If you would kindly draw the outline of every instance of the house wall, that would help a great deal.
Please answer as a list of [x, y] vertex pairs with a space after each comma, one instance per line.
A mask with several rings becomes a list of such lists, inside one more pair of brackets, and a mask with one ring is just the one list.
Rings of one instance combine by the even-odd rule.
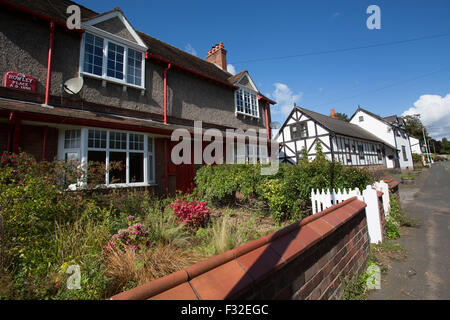
[[[401, 168], [413, 168], [411, 149], [409, 142], [408, 135], [405, 139], [401, 134], [399, 138], [394, 131], [398, 129], [370, 115], [360, 110], [359, 109], [353, 117], [350, 122], [357, 125], [370, 132], [387, 143], [395, 147], [399, 150], [398, 156], [393, 154], [392, 150], [386, 150], [387, 156], [391, 155], [398, 159], [398, 163]], [[392, 168], [396, 167], [396, 163], [395, 159], [387, 159], [386, 163], [388, 168]], [[404, 160], [402, 150], [402, 146], [405, 146], [406, 151], [407, 161]], [[360, 116], [364, 116], [364, 121], [360, 121]]]
[[[321, 142], [323, 152], [327, 159], [332, 161], [330, 141], [330, 134], [328, 130], [319, 125], [307, 116], [303, 114], [300, 111], [296, 110], [288, 117], [284, 126], [280, 130], [277, 139], [281, 146], [280, 157], [280, 161], [284, 162], [297, 163], [298, 157], [300, 157], [302, 149], [305, 148], [308, 152], [309, 160], [314, 160], [316, 157], [316, 145], [317, 141]], [[308, 136], [305, 138], [293, 138], [291, 128], [294, 125], [302, 122], [306, 123], [308, 130]]]
[[[382, 152], [383, 147], [382, 144], [372, 142], [338, 135], [332, 138], [333, 148], [333, 152], [335, 160], [338, 161], [347, 166], [385, 166], [385, 158]], [[360, 147], [363, 147], [363, 157], [360, 157]]]
[[[316, 156], [316, 144], [319, 140], [322, 146], [323, 152], [327, 159], [331, 161], [333, 160], [338, 161], [347, 166], [385, 166], [385, 159], [382, 153], [383, 146], [379, 143], [376, 143], [360, 139], [332, 134], [325, 128], [298, 110], [295, 110], [288, 118], [285, 124], [281, 129], [277, 139], [281, 146], [280, 161], [285, 162], [296, 163], [299, 158], [295, 155], [301, 154], [301, 150], [305, 147], [308, 152], [309, 160], [314, 160]], [[291, 126], [301, 122], [307, 123], [308, 131], [308, 137], [304, 138], [293, 139], [292, 135]], [[359, 157], [359, 146], [363, 147], [364, 158]], [[380, 161], [376, 150], [380, 150], [382, 157]], [[345, 149], [348, 144], [349, 150]], [[351, 149], [355, 147], [354, 151]]]
[[[247, 118], [235, 115], [235, 102], [233, 89], [215, 83], [173, 68], [168, 73], [168, 116], [178, 117], [190, 120], [197, 120], [228, 127], [245, 129], [254, 128], [265, 128], [264, 105], [260, 105], [261, 119]], [[33, 76], [38, 82], [37, 93], [41, 95], [45, 93], [47, 70], [49, 27], [49, 23], [37, 19], [33, 19], [16, 11], [5, 11], [0, 11], [0, 40], [2, 47], [0, 54], [0, 74], [3, 75], [9, 71], [21, 72]], [[122, 85], [109, 82], [104, 86], [101, 80], [84, 76], [84, 86], [79, 95], [83, 101], [127, 110], [144, 112], [162, 115], [164, 111], [163, 92], [163, 71], [167, 66], [159, 64], [153, 60], [145, 60], [145, 94], [141, 95], [141, 90], [128, 87], [125, 92]], [[80, 53], [82, 41], [78, 33], [65, 31], [56, 26], [51, 81], [51, 95], [57, 97], [71, 97], [62, 90], [62, 84], [69, 79], [79, 75]], [[109, 22], [105, 22], [98, 25], [120, 36], [129, 38], [129, 34], [121, 27]], [[4, 86], [4, 80], [1, 76], [0, 86]]]
[[418, 139], [411, 137], [409, 137], [411, 146], [411, 152], [417, 154], [422, 155], [422, 152], [420, 142]]

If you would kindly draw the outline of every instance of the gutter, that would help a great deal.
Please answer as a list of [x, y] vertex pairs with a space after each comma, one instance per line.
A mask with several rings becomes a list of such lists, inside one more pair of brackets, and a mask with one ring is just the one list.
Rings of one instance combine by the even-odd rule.
[[185, 67], [163, 58], [156, 55], [148, 51], [145, 56], [146, 59], [153, 59], [159, 62], [161, 62], [165, 64], [171, 64], [172, 67], [191, 73], [200, 77], [211, 81], [229, 88], [235, 90], [239, 89], [239, 87], [223, 81], [216, 79], [204, 74], [191, 69]]

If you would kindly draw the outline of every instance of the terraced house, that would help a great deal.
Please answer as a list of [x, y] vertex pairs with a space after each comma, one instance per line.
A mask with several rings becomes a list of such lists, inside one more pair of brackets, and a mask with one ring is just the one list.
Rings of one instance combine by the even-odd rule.
[[[174, 165], [169, 158], [174, 144], [170, 138], [174, 129], [183, 128], [193, 132], [194, 121], [203, 121], [203, 129], [214, 128], [223, 132], [228, 129], [264, 129], [270, 138], [270, 106], [276, 103], [261, 94], [246, 70], [235, 76], [227, 72], [227, 51], [222, 43], [213, 46], [205, 60], [189, 54], [134, 28], [129, 20], [119, 8], [101, 14], [81, 6], [81, 29], [67, 29], [67, 7], [76, 3], [63, 0], [0, 0], [0, 41], [2, 48], [0, 54], [0, 146], [2, 151], [30, 153], [38, 159], [78, 160], [83, 163], [93, 161], [107, 164], [114, 160], [126, 164], [126, 169], [113, 177], [106, 174], [105, 185], [121, 187], [146, 187], [162, 194], [173, 193], [176, 189], [186, 191], [191, 188], [195, 170], [194, 164]], [[257, 159], [267, 154], [267, 150], [260, 150], [248, 144], [246, 158]]]

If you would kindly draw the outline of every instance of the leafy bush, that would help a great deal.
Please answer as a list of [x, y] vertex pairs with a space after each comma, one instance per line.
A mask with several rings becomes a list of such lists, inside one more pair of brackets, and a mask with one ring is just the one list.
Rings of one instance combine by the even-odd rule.
[[320, 156], [310, 162], [306, 159], [300, 162], [296, 166], [284, 164], [280, 164], [278, 173], [272, 176], [262, 176], [260, 173], [261, 165], [229, 165], [207, 166], [198, 169], [196, 177], [196, 193], [202, 198], [216, 204], [228, 203], [236, 201], [236, 193], [242, 195], [241, 201], [245, 202], [252, 198], [264, 201], [276, 221], [281, 221], [286, 219], [299, 220], [311, 207], [310, 197], [312, 189], [355, 188], [365, 189], [367, 185], [371, 184], [375, 181], [367, 170], [345, 167], [341, 164], [328, 161], [324, 157]]
[[418, 154], [414, 153], [412, 154], [413, 162], [416, 163], [422, 163], [422, 156]]
[[177, 199], [171, 206], [177, 218], [177, 221], [184, 223], [188, 229], [196, 230], [201, 227], [205, 225], [210, 215], [210, 210], [206, 206], [208, 202], [196, 202], [198, 201], [189, 202], [185, 200]]

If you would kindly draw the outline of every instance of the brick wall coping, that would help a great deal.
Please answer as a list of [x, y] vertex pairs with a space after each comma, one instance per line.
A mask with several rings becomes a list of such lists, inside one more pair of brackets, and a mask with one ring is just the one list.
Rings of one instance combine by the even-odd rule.
[[355, 197], [349, 199], [312, 216], [310, 216], [283, 229], [188, 267], [185, 269], [113, 296], [110, 300], [204, 300], [219, 300], [231, 298], [254, 282], [258, 281], [274, 272], [323, 239], [363, 210], [367, 205]]
[[393, 189], [399, 185], [401, 183], [397, 181], [392, 179], [385, 179], [384, 182], [386, 182], [389, 186], [392, 190]]

